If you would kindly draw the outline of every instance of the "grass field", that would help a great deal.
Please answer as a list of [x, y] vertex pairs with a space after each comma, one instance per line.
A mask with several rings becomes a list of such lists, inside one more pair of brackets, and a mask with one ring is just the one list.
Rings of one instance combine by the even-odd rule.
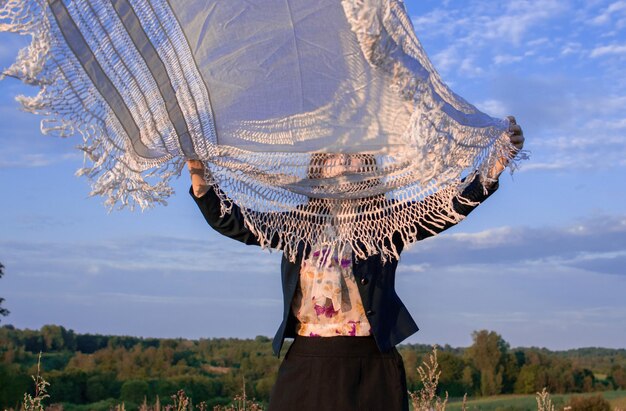
[[618, 408], [622, 410], [626, 410], [626, 395], [618, 398], [609, 399], [610, 402], [613, 409], [614, 409]]
[[[502, 395], [498, 396], [476, 399], [467, 401], [467, 410], [472, 411], [536, 411], [537, 407], [536, 399], [534, 395]], [[618, 408], [626, 410], [626, 389], [619, 391], [609, 391], [598, 393], [555, 395], [551, 396], [557, 410], [561, 409], [569, 400], [573, 395], [588, 396], [602, 394], [605, 399], [609, 400], [613, 409]], [[449, 400], [446, 410], [451, 411], [460, 411], [462, 404], [461, 399]]]

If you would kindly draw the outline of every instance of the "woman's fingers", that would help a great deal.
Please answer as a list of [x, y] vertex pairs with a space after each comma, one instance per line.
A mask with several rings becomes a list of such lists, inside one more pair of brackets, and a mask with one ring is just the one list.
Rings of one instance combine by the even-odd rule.
[[516, 119], [514, 116], [510, 115], [511, 116], [507, 116], [507, 118], [509, 121], [510, 125], [515, 125], [517, 124]]
[[488, 177], [491, 179], [497, 179], [509, 163], [510, 159], [516, 155], [523, 147], [525, 138], [524, 137], [522, 128], [518, 125], [514, 116], [508, 116], [509, 126], [508, 132], [509, 140], [515, 148], [511, 150], [510, 156], [505, 156], [499, 159], [489, 172]]
[[517, 150], [521, 150], [523, 147], [525, 139], [523, 133], [522, 129], [519, 125], [515, 124], [510, 126], [509, 131], [509, 138], [511, 143], [515, 146]]
[[511, 143], [519, 150], [521, 150], [523, 147], [525, 139], [522, 133], [518, 135], [511, 135], [510, 138]]
[[510, 141], [515, 147], [519, 152], [523, 147], [525, 138], [524, 137], [522, 128], [518, 125], [515, 116], [508, 116], [507, 118], [509, 121], [509, 135]]
[[518, 135], [523, 134], [521, 126], [520, 126], [516, 124], [515, 125], [511, 125], [509, 128], [509, 132], [514, 135]]

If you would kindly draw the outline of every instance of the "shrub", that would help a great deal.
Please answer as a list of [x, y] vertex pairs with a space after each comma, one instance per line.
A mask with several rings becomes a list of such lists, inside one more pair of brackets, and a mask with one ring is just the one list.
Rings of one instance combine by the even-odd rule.
[[595, 395], [593, 396], [581, 397], [579, 396], [573, 397], [568, 404], [566, 408], [572, 411], [611, 411], [611, 406], [609, 402], [600, 395]]

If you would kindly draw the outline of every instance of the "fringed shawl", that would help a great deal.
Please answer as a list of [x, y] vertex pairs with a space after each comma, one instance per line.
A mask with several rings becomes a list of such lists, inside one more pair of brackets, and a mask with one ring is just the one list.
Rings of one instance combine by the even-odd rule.
[[0, 30], [32, 35], [32, 44], [20, 52], [15, 64], [2, 73], [41, 88], [35, 97], [17, 97], [26, 110], [43, 115], [42, 132], [62, 136], [79, 135], [90, 165], [77, 172], [92, 180], [92, 194], [105, 196], [108, 205], [149, 207], [171, 196], [170, 178], [179, 174], [186, 159], [199, 159], [207, 166], [207, 181], [223, 191], [223, 213], [233, 201], [242, 209], [247, 223], [263, 246], [280, 237], [280, 247], [293, 259], [299, 244], [328, 244], [335, 248], [349, 245], [360, 258], [381, 252], [383, 259], [398, 256], [391, 237], [399, 234], [406, 243], [416, 239], [412, 223], [428, 216], [431, 225], [460, 220], [451, 203], [477, 172], [484, 177], [498, 159], [511, 156], [507, 121], [489, 117], [452, 92], [439, 78], [416, 37], [403, 3], [399, 0], [77, 0], [0, 0]]

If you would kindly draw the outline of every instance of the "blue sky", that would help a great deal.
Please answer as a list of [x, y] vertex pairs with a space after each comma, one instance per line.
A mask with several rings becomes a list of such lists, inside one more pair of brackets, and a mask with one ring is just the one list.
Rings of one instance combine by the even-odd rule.
[[[422, 330], [407, 341], [469, 346], [473, 329], [497, 330], [512, 346], [543, 346], [554, 349], [588, 346], [626, 347], [626, 75], [626, 0], [557, 0], [475, 1], [407, 0], [407, 5], [420, 40], [445, 81], [459, 94], [493, 116], [516, 115], [524, 130], [531, 157], [514, 176], [502, 175], [500, 190], [460, 225], [438, 237], [421, 242], [404, 253], [398, 271], [397, 289]], [[108, 213], [101, 198], [88, 198], [88, 183], [73, 174], [82, 164], [78, 138], [60, 139], [39, 135], [39, 118], [19, 111], [14, 95], [35, 92], [11, 79], [0, 81], [0, 260], [6, 267], [6, 275], [0, 282], [0, 293], [12, 315], [1, 322], [34, 329], [51, 322], [82, 332], [168, 337], [273, 336], [281, 318], [280, 255], [241, 245], [211, 232], [188, 195], [188, 178], [185, 174], [174, 184], [177, 192], [166, 206], [142, 212], [118, 211]], [[8, 67], [23, 42], [19, 37], [2, 33], [0, 41], [0, 66]]]

